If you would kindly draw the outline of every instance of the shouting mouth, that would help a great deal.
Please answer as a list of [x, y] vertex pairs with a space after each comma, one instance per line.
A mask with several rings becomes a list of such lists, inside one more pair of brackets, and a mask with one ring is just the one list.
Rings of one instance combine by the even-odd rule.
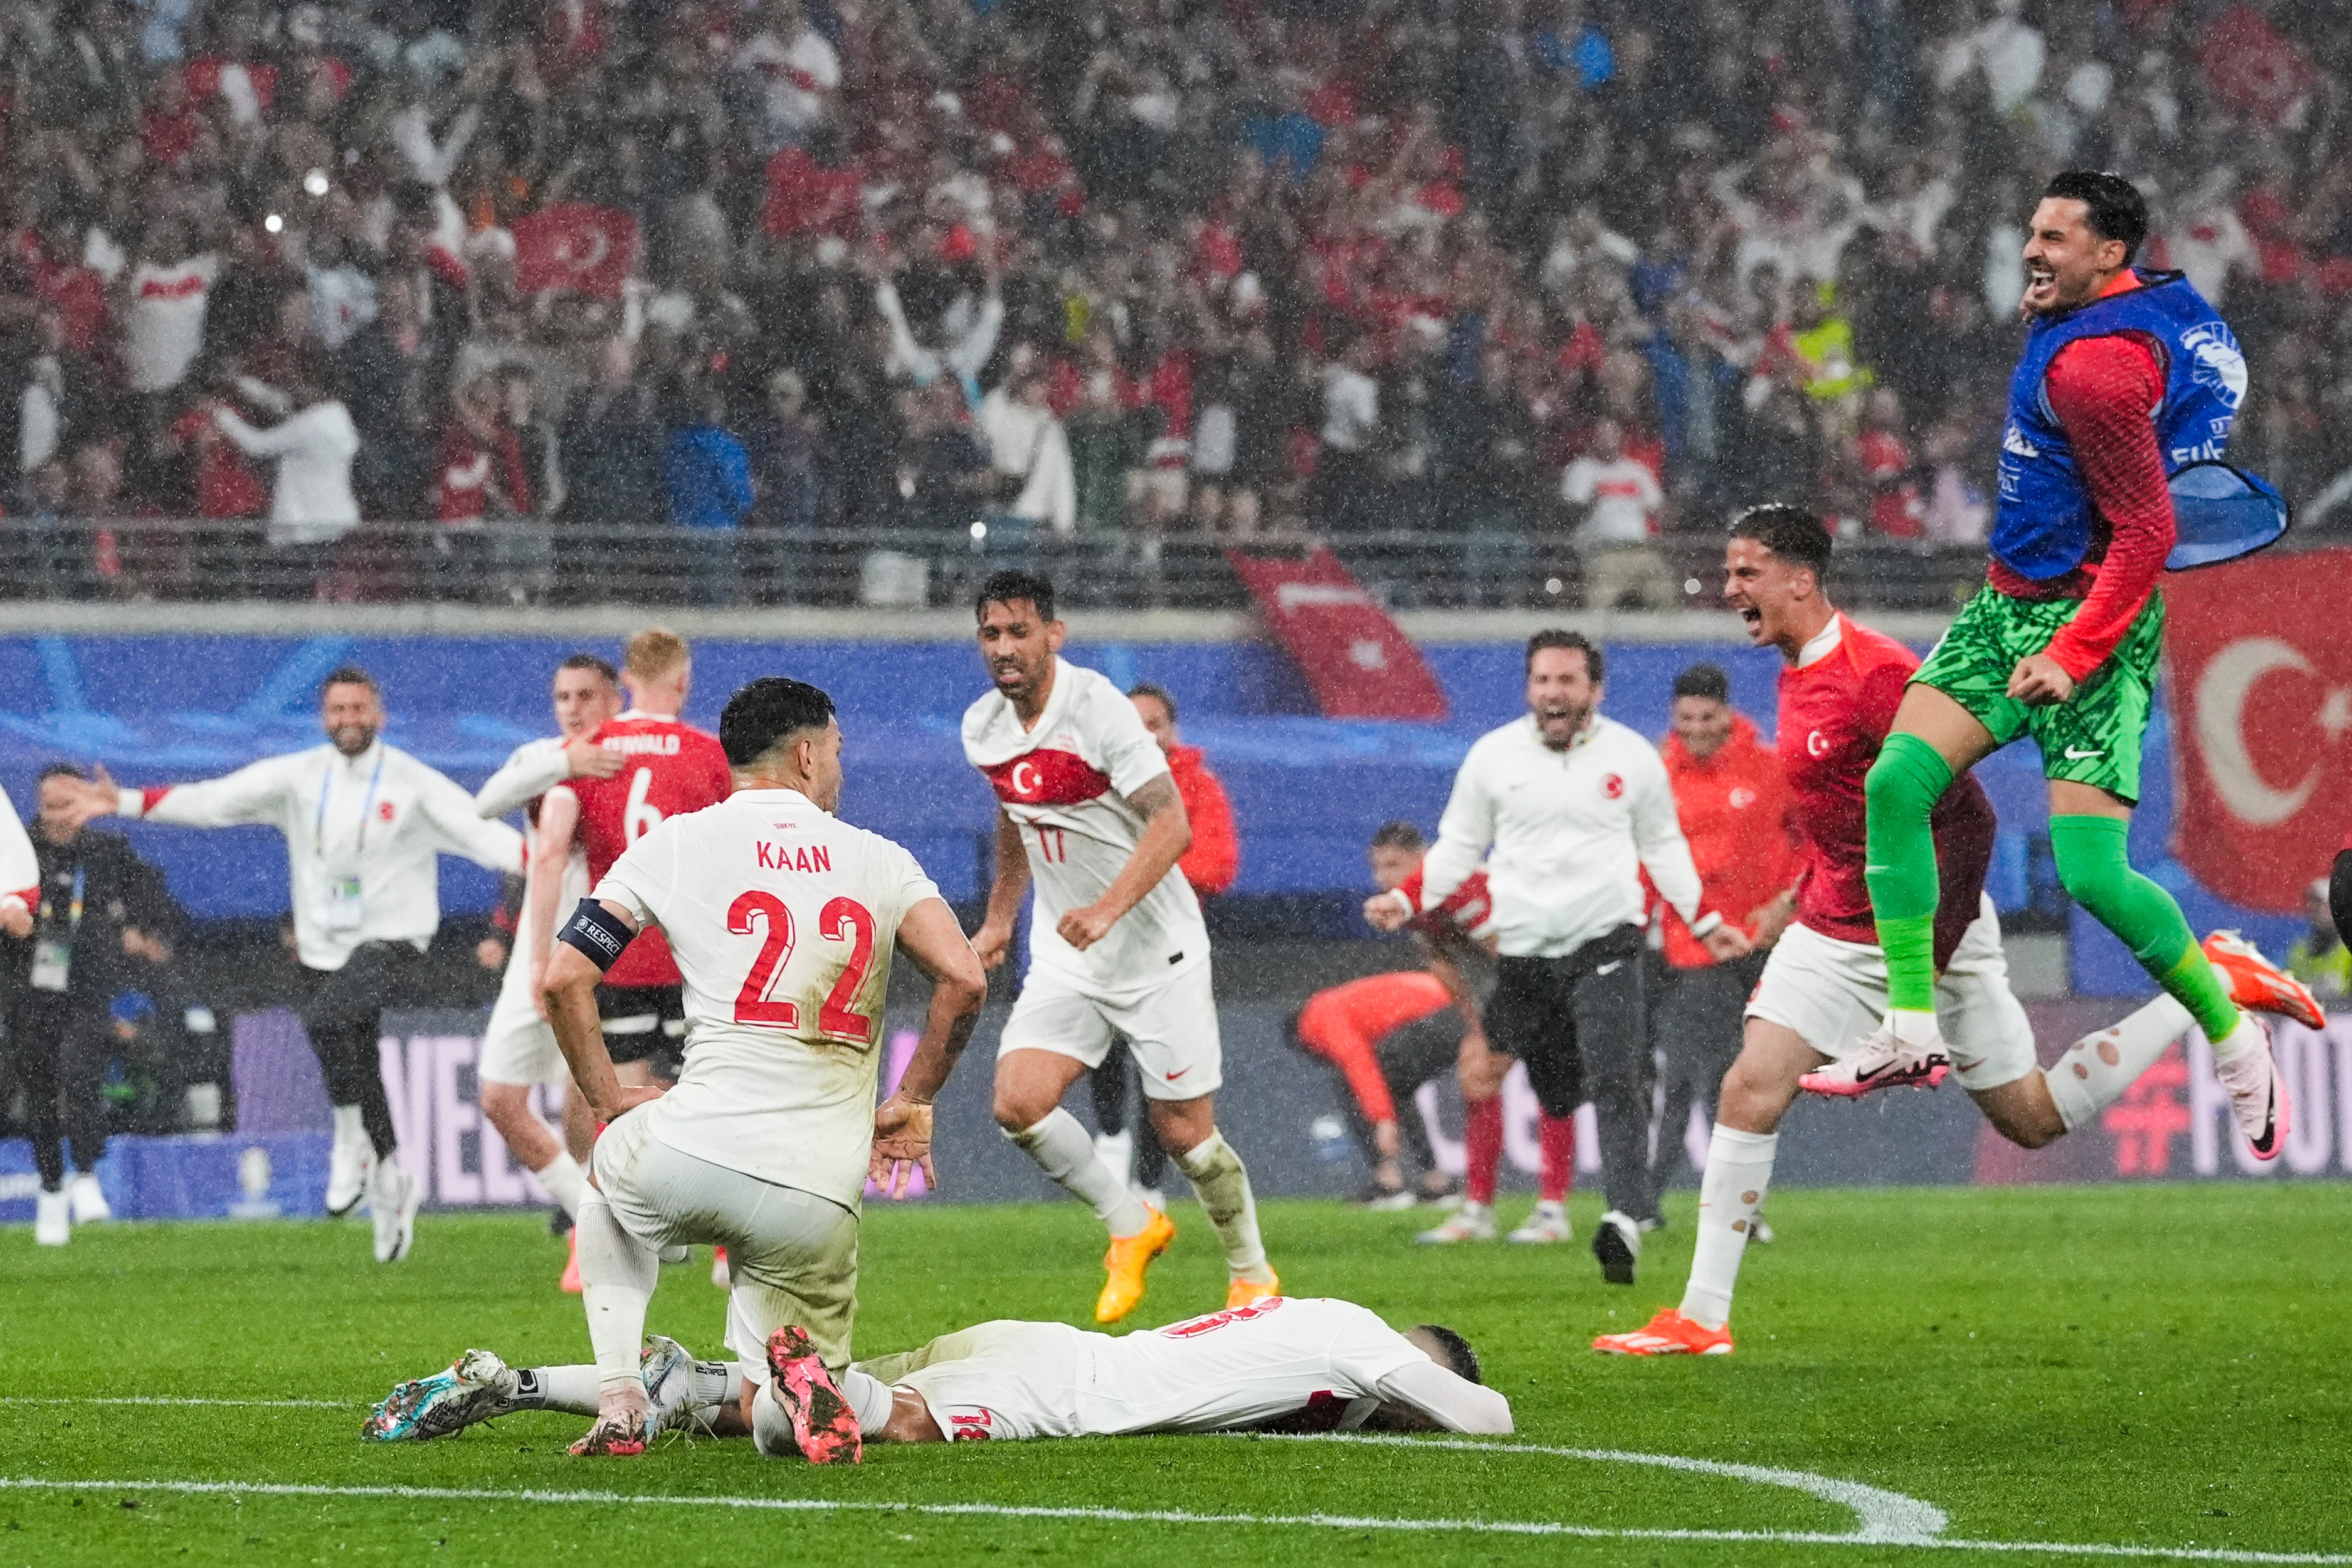
[[2042, 263], [2029, 261], [2026, 267], [2026, 287], [2023, 300], [2027, 308], [2037, 311], [2049, 309], [2056, 303], [2057, 281], [2054, 269]]

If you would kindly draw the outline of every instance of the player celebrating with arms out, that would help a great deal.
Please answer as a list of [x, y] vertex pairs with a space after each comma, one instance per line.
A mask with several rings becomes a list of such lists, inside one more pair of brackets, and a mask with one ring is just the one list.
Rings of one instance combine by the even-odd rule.
[[1806, 1082], [1817, 1092], [1853, 1096], [1881, 1087], [1939, 1082], [1951, 1061], [1937, 1026], [1933, 937], [1939, 882], [1928, 816], [1951, 782], [1992, 751], [2028, 733], [2039, 745], [2049, 781], [2053, 855], [2067, 894], [2116, 936], [2204, 1030], [2239, 1126], [2261, 1159], [2280, 1152], [2288, 1113], [2263, 1028], [2231, 996], [2263, 973], [2232, 937], [2198, 945], [2172, 895], [2129, 866], [2126, 842], [2165, 615], [2156, 584], [2177, 537], [2168, 476], [2181, 466], [2220, 457], [2246, 384], [2245, 364], [2226, 325], [2181, 274], [2137, 271], [2130, 264], [2148, 228], [2145, 198], [2119, 174], [2068, 170], [2044, 188], [2025, 247], [2027, 346], [2011, 382], [1989, 579], [1912, 679], [1867, 785], [1868, 887], [1887, 967], [1889, 1011], [1865, 1048]]
[[1118, 1322], [1142, 1300], [1147, 1268], [1175, 1237], [1173, 1222], [1133, 1194], [1060, 1101], [1081, 1072], [1103, 1061], [1116, 1030], [1126, 1033], [1143, 1079], [1153, 1130], [1196, 1189], [1227, 1254], [1230, 1307], [1280, 1291], [1266, 1260], [1246, 1169], [1215, 1128], [1213, 1097], [1223, 1072], [1206, 932], [1193, 892], [1175, 866], [1191, 841], [1191, 827], [1165, 757], [1128, 698], [1105, 676], [1060, 659], [1067, 630], [1055, 616], [1053, 584], [1036, 574], [1006, 570], [986, 579], [976, 600], [979, 648], [995, 689], [968, 708], [961, 728], [965, 754], [999, 797], [994, 882], [974, 947], [991, 968], [1008, 955], [1023, 895], [1034, 881], [1036, 892], [1031, 967], [1000, 1042], [993, 1109], [1003, 1132], [1068, 1192], [1090, 1205], [1112, 1236], [1096, 1320]]
[[[902, 1197], [911, 1161], [930, 1179], [931, 1103], [952, 1069], [987, 991], [980, 964], [935, 885], [902, 846], [839, 821], [841, 733], [827, 694], [798, 681], [768, 676], [731, 697], [719, 725], [736, 789], [721, 805], [661, 821], [629, 846], [566, 924], [543, 983], [548, 1017], [583, 1093], [604, 1121], [576, 1231], [584, 1302], [600, 1384], [598, 1421], [572, 1450], [582, 1455], [638, 1454], [657, 1427], [639, 1368], [646, 1317], [662, 1249], [698, 1242], [728, 1246], [733, 1269], [726, 1343], [747, 1365], [742, 1415], [765, 1453], [796, 1447], [814, 1459], [856, 1458], [859, 1428], [827, 1371], [846, 1366], [854, 1313], [860, 1203], [867, 1178]], [[621, 1085], [599, 1030], [596, 984], [650, 925], [661, 927], [684, 978], [689, 1030], [682, 1073], [672, 1090]], [[876, 1108], [882, 1015], [893, 952], [903, 951], [934, 983], [923, 1031], [895, 1092]]]
[[[1734, 1345], [1727, 1326], [1734, 1282], [1774, 1167], [1778, 1126], [1806, 1075], [1869, 1051], [1861, 1030], [1885, 1008], [1891, 966], [1874, 936], [1864, 880], [1864, 779], [1880, 756], [1917, 662], [1904, 645], [1837, 612], [1822, 587], [1832, 540], [1816, 517], [1791, 506], [1766, 505], [1741, 516], [1727, 549], [1725, 599], [1746, 620], [1752, 641], [1781, 653], [1777, 748], [1811, 855], [1792, 915], [1746, 1007], [1743, 1050], [1724, 1080], [1702, 1183], [1692, 1272], [1680, 1308], [1660, 1312], [1644, 1329], [1597, 1338], [1596, 1350], [1629, 1354], [1728, 1354]], [[1931, 957], [1942, 975], [1934, 994], [1961, 1082], [2001, 1135], [2026, 1148], [2040, 1147], [2096, 1118], [2188, 1029], [2191, 1016], [2176, 998], [2161, 995], [2109, 1029], [2077, 1040], [2050, 1071], [2038, 1068], [2032, 1025], [2010, 988], [1996, 914], [1981, 889], [1996, 825], [1989, 800], [1972, 778], [1944, 793], [1932, 824], [1943, 896], [1931, 936]], [[2248, 947], [2231, 971], [2247, 977], [2242, 1001], [2316, 1019], [2316, 1000]]]

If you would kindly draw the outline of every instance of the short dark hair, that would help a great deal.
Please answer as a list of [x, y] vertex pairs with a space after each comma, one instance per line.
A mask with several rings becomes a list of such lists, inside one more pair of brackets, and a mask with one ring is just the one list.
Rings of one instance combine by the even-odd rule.
[[38, 772], [36, 782], [37, 788], [53, 778], [68, 778], [86, 782], [90, 781], [91, 774], [80, 765], [69, 761], [58, 760], [45, 765]]
[[2071, 169], [2057, 173], [2043, 189], [2043, 198], [2080, 200], [2086, 204], [2086, 225], [2101, 239], [2121, 241], [2126, 247], [2126, 265], [2135, 258], [2148, 232], [2149, 221], [2147, 199], [2133, 183], [2116, 172]]
[[975, 622], [984, 618], [987, 607], [992, 603], [1001, 603], [1008, 606], [1024, 601], [1031, 603], [1043, 620], [1049, 622], [1056, 619], [1054, 584], [1042, 574], [1017, 569], [1003, 569], [992, 573], [981, 585], [974, 601]]
[[1687, 696], [1726, 703], [1729, 701], [1729, 687], [1727, 674], [1721, 667], [1711, 663], [1701, 663], [1688, 667], [1676, 676], [1673, 688], [1673, 696], [1677, 699]]
[[1474, 1385], [1483, 1385], [1480, 1363], [1472, 1346], [1461, 1334], [1448, 1327], [1433, 1323], [1416, 1325], [1414, 1332], [1432, 1337], [1445, 1354], [1450, 1370]]
[[1753, 539], [1781, 559], [1811, 570], [1818, 579], [1825, 577], [1833, 549], [1832, 535], [1813, 513], [1789, 503], [1770, 502], [1748, 507], [1734, 519], [1728, 537]]
[[1162, 685], [1150, 682], [1140, 682], [1129, 688], [1127, 695], [1130, 699], [1150, 698], [1160, 702], [1166, 711], [1171, 724], [1174, 724], [1178, 717], [1178, 708], [1172, 695]]
[[363, 686], [381, 697], [381, 690], [373, 676], [363, 669], [354, 664], [343, 664], [330, 672], [320, 683], [320, 696], [322, 703], [328, 690], [339, 685], [355, 685]]
[[608, 685], [617, 686], [619, 677], [614, 666], [606, 659], [592, 653], [583, 651], [571, 653], [559, 664], [558, 670], [587, 670], [594, 672]]
[[730, 766], [749, 767], [803, 729], [824, 729], [835, 716], [835, 703], [822, 688], [787, 676], [767, 676], [753, 680], [732, 695], [722, 712], [719, 724], [719, 741]]
[[1376, 830], [1370, 841], [1370, 849], [1391, 848], [1408, 850], [1426, 849], [1426, 840], [1416, 825], [1407, 821], [1393, 820], [1384, 823]]
[[1549, 649], [1564, 649], [1580, 651], [1584, 655], [1590, 679], [1597, 685], [1604, 679], [1605, 656], [1602, 651], [1580, 632], [1559, 629], [1548, 629], [1533, 634], [1527, 643], [1526, 668], [1531, 674], [1533, 662], [1538, 653]]

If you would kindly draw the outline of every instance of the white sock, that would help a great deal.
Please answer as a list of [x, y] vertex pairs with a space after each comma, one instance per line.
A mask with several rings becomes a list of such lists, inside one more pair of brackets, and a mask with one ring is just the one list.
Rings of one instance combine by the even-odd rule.
[[656, 1249], [637, 1239], [623, 1227], [601, 1192], [589, 1187], [575, 1218], [578, 1260], [583, 1289], [583, 1295], [600, 1385], [607, 1390], [631, 1385], [642, 1393], [641, 1357], [646, 1311], [659, 1275]]
[[1175, 1156], [1175, 1163], [1190, 1179], [1224, 1248], [1231, 1278], [1263, 1283], [1274, 1279], [1263, 1249], [1253, 1193], [1244, 1166], [1219, 1133], [1213, 1129], [1207, 1138], [1190, 1151]]
[[568, 1153], [560, 1153], [544, 1167], [533, 1174], [558, 1204], [576, 1220], [586, 1188], [585, 1174], [576, 1160]]
[[1045, 1173], [1073, 1196], [1088, 1204], [1114, 1237], [1131, 1236], [1143, 1230], [1150, 1221], [1144, 1205], [1131, 1193], [1123, 1176], [1103, 1163], [1084, 1126], [1067, 1110], [1058, 1106], [1033, 1126], [1006, 1136], [1027, 1152]]
[[862, 1437], [872, 1437], [887, 1426], [892, 1414], [893, 1399], [890, 1386], [853, 1366], [843, 1371], [835, 1380], [857, 1417]]
[[737, 1363], [719, 1361], [698, 1361], [691, 1364], [692, 1396], [701, 1406], [721, 1406], [734, 1403], [742, 1384], [747, 1380], [742, 1365]]
[[366, 1145], [368, 1142], [362, 1108], [358, 1104], [332, 1106], [333, 1139], [336, 1145]]
[[2221, 1040], [2209, 1041], [2213, 1061], [2218, 1065], [2232, 1061], [2264, 1040], [2263, 1027], [2248, 1009], [2240, 1009], [2238, 1024]]
[[789, 1415], [776, 1398], [772, 1386], [762, 1381], [752, 1401], [752, 1431], [758, 1451], [768, 1458], [800, 1457], [801, 1453]]
[[1726, 1327], [1740, 1261], [1757, 1213], [1767, 1194], [1777, 1149], [1778, 1133], [1759, 1134], [1736, 1130], [1718, 1123], [1713, 1130], [1701, 1187], [1692, 1270], [1679, 1310], [1684, 1317], [1712, 1330]]
[[591, 1416], [598, 1413], [600, 1385], [597, 1367], [587, 1364], [566, 1364], [518, 1370], [518, 1388], [512, 1407], [520, 1409], [548, 1409]]
[[2160, 995], [2112, 1027], [2077, 1040], [2058, 1061], [2043, 1071], [2051, 1099], [2070, 1133], [2092, 1121], [2101, 1110], [2112, 1103], [2191, 1026], [2188, 1009], [2170, 996]]

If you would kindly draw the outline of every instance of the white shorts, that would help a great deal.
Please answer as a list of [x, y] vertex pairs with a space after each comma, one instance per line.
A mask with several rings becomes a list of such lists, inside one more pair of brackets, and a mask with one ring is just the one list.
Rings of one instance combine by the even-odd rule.
[[[1850, 1056], [1878, 1026], [1887, 1008], [1886, 970], [1881, 948], [1829, 938], [1801, 925], [1790, 925], [1773, 948], [1744, 1015], [1780, 1024], [1832, 1061]], [[1988, 895], [1936, 988], [1938, 1022], [1960, 1082], [1969, 1090], [1990, 1089], [2021, 1079], [2038, 1066], [2032, 1025], [2010, 987], [1996, 912]]]
[[598, 1140], [590, 1165], [598, 1187], [625, 1230], [656, 1249], [696, 1243], [728, 1247], [731, 1281], [725, 1342], [755, 1381], [765, 1381], [767, 1339], [789, 1322], [806, 1329], [826, 1366], [837, 1371], [848, 1364], [856, 1301], [859, 1221], [856, 1212], [823, 1197], [730, 1169], [676, 1148], [654, 1135], [642, 1115], [628, 1113], [607, 1127]]
[[1032, 972], [1013, 1007], [999, 1044], [999, 1056], [1016, 1050], [1037, 1049], [1073, 1058], [1092, 1068], [1102, 1064], [1117, 1031], [1128, 1036], [1148, 1097], [1166, 1101], [1190, 1100], [1214, 1092], [1222, 1083], [1222, 1051], [1210, 964], [1202, 962], [1153, 990], [1126, 1000], [1104, 1000], [1070, 989], [1053, 977]]
[[509, 960], [509, 971], [487, 1024], [477, 1067], [482, 1081], [509, 1085], [567, 1084], [572, 1076], [550, 1025], [537, 1014], [529, 997], [528, 967], [519, 956]]
[[1078, 1436], [1076, 1380], [1084, 1334], [1069, 1324], [996, 1320], [937, 1338], [918, 1350], [859, 1363], [859, 1369], [890, 1385], [910, 1388], [921, 1397], [948, 1440], [1003, 1440]]

